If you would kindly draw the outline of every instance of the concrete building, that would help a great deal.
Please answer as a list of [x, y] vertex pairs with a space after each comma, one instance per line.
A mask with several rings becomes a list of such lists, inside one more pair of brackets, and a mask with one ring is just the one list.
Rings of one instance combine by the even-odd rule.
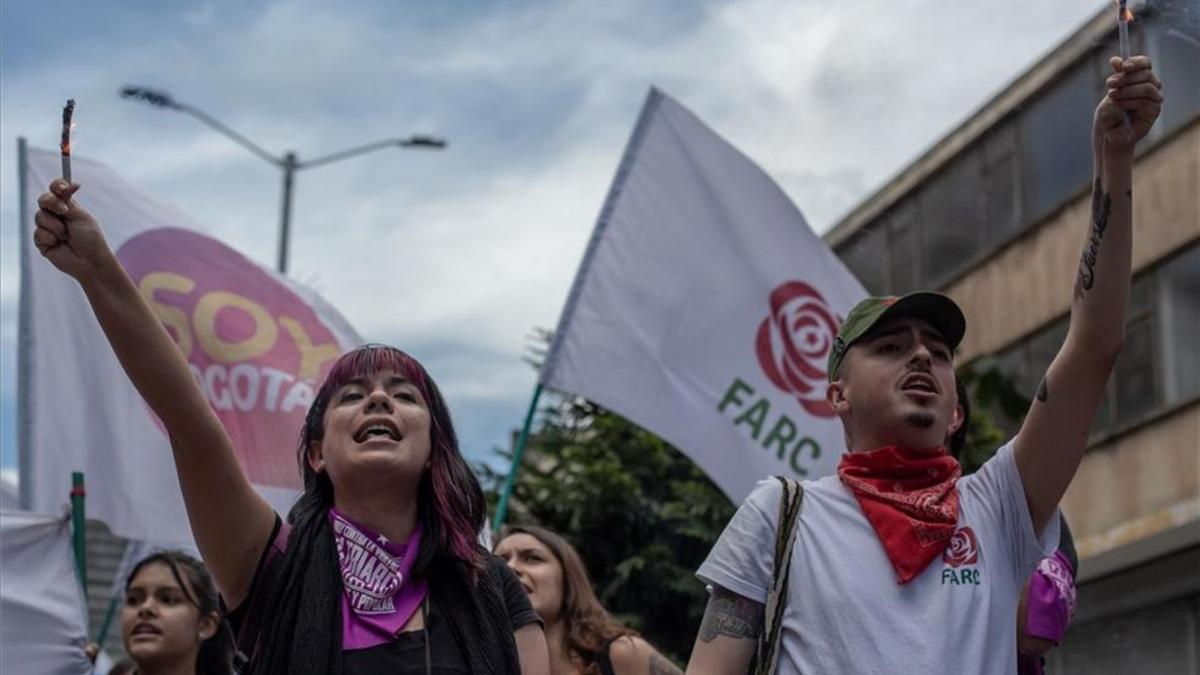
[[[1200, 673], [1200, 30], [1195, 3], [1152, 3], [1142, 9], [1131, 30], [1134, 52], [1151, 55], [1168, 97], [1160, 120], [1138, 150], [1134, 179], [1134, 281], [1125, 342], [1079, 472], [1061, 506], [1074, 532], [1080, 558], [1078, 613], [1062, 647], [1052, 652], [1048, 670], [1054, 673]], [[939, 288], [961, 304], [970, 325], [957, 362], [1001, 372], [1030, 398], [1065, 335], [1078, 260], [1089, 229], [1092, 164], [1089, 128], [1111, 55], [1118, 53], [1114, 11], [1106, 8], [861, 204], [830, 231], [825, 238], [872, 293], [901, 293], [918, 288]], [[1000, 426], [1011, 436], [1020, 423], [993, 409]]]

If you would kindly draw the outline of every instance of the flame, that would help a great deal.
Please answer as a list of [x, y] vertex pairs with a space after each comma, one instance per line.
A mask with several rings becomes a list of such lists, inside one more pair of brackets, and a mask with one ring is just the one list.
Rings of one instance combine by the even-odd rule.
[[61, 154], [69, 156], [71, 152], [71, 133], [75, 126], [73, 122], [73, 116], [75, 104], [74, 99], [69, 99], [64, 107], [62, 117], [62, 130], [60, 144]]
[[1119, 8], [1118, 19], [1125, 23], [1131, 23], [1134, 19], [1134, 13], [1128, 8], [1125, 0], [1113, 0], [1114, 4], [1117, 4]]

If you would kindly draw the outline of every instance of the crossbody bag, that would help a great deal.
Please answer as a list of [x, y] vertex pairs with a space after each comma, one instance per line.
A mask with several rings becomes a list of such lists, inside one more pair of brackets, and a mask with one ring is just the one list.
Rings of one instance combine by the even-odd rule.
[[798, 480], [776, 476], [782, 488], [773, 560], [773, 569], [765, 609], [764, 626], [756, 648], [753, 671], [754, 675], [775, 675], [777, 668], [779, 642], [783, 615], [787, 598], [790, 563], [796, 538], [804, 493], [803, 487]]

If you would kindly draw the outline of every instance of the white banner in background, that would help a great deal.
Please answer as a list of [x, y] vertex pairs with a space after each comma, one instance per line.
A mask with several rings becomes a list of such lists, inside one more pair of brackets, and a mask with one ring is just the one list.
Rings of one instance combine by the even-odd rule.
[[82, 589], [75, 569], [69, 516], [54, 517], [19, 511], [2, 511], [0, 515], [0, 567], [3, 577], [0, 587], [0, 673], [36, 673], [50, 675], [83, 675], [91, 672], [91, 665], [84, 652], [87, 640], [86, 609]]
[[627, 148], [571, 292], [540, 378], [545, 387], [585, 397], [650, 430], [692, 457], [736, 503], [749, 493], [756, 481], [775, 473], [810, 479], [832, 473], [845, 447], [842, 426], [825, 401], [827, 356], [840, 320], [867, 292], [808, 225], [798, 209], [766, 173], [677, 102], [652, 89]]
[[[296, 458], [298, 433], [317, 386], [334, 359], [361, 339], [340, 315], [312, 291], [251, 261], [208, 235], [183, 214], [135, 188], [102, 164], [73, 158], [74, 178], [83, 186], [75, 198], [97, 218], [114, 252], [188, 359], [195, 376], [232, 439], [246, 474], [267, 499], [283, 512], [301, 487]], [[37, 197], [61, 171], [58, 153], [29, 150], [26, 179], [29, 221], [23, 224], [22, 244], [27, 265], [22, 283], [21, 386], [28, 466], [22, 466], [22, 480], [31, 481], [31, 509], [56, 513], [67, 498], [73, 470], [86, 474], [88, 516], [106, 522], [114, 533], [128, 538], [188, 545], [191, 541], [167, 436], [120, 367], [77, 283], [53, 268], [32, 246], [32, 215]]]

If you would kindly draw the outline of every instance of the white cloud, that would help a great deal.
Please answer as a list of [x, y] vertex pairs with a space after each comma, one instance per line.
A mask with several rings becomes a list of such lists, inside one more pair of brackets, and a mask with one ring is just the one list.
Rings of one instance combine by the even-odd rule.
[[[13, 136], [23, 133], [42, 146], [54, 143], [57, 108], [68, 94], [79, 99], [80, 152], [102, 160], [260, 262], [274, 263], [280, 185], [279, 172], [186, 116], [119, 101], [114, 91], [126, 81], [160, 86], [208, 111], [274, 153], [296, 148], [303, 159], [383, 137], [419, 132], [447, 135], [451, 147], [440, 153], [385, 152], [297, 174], [294, 228], [293, 273], [312, 282], [369, 338], [417, 346], [432, 353], [460, 417], [492, 416], [467, 443], [481, 448], [501, 442], [522, 410], [533, 375], [519, 359], [529, 328], [553, 325], [647, 87], [658, 83], [774, 175], [821, 231], [1100, 8], [1101, 0], [1042, 3], [848, 0], [839, 4], [766, 0], [674, 6], [573, 1], [456, 9], [303, 1], [239, 7], [211, 2], [175, 15], [160, 33], [125, 41], [113, 25], [76, 36], [84, 60], [4, 61], [0, 166], [13, 167]], [[0, 302], [8, 310], [16, 301], [15, 180], [0, 184]], [[7, 25], [8, 43], [22, 27]]]

